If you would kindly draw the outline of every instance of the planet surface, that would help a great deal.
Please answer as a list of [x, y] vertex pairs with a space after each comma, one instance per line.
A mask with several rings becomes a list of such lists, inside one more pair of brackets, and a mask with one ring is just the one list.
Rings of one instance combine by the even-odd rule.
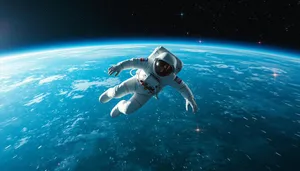
[[[190, 170], [253, 171], [295, 170], [299, 169], [300, 149], [300, 59], [294, 56], [269, 50], [262, 50], [237, 47], [228, 47], [187, 43], [149, 43], [99, 45], [41, 50], [34, 52], [0, 57], [0, 171], [63, 170], [120, 170]], [[130, 70], [123, 70], [118, 77], [107, 75], [107, 69], [118, 62], [132, 58], [148, 57], [157, 46], [164, 46], [184, 62], [184, 66], [178, 76], [187, 83], [194, 94], [199, 110], [196, 114], [185, 110], [185, 102], [182, 96], [174, 89], [167, 87], [158, 95], [159, 99], [152, 98], [138, 111], [130, 115], [123, 115], [112, 119], [109, 115], [111, 110], [121, 99], [114, 99], [104, 105], [98, 102], [99, 95], [109, 88], [119, 84], [130, 77]], [[128, 100], [131, 95], [123, 97]]]

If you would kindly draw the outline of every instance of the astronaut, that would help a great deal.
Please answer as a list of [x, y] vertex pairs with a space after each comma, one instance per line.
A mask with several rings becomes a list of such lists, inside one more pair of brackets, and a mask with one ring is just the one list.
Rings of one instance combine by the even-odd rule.
[[113, 108], [110, 114], [111, 117], [118, 117], [121, 113], [126, 114], [130, 114], [136, 111], [140, 108], [152, 97], [157, 97], [158, 93], [166, 86], [168, 85], [174, 88], [179, 91], [186, 101], [186, 110], [188, 111], [189, 104], [192, 108], [192, 110], [195, 114], [197, 112], [198, 108], [193, 95], [190, 89], [185, 82], [180, 79], [176, 74], [178, 74], [182, 68], [183, 64], [179, 59], [165, 48], [161, 46], [155, 49], [148, 58], [134, 58], [120, 62], [113, 66], [108, 69], [108, 74], [111, 75], [115, 73], [116, 77], [122, 70], [129, 69], [137, 69], [136, 74], [130, 78], [118, 85], [105, 91], [99, 98], [100, 103], [106, 103], [114, 98], [121, 98], [129, 93], [134, 95], [127, 101], [123, 100], [119, 101], [117, 105]]

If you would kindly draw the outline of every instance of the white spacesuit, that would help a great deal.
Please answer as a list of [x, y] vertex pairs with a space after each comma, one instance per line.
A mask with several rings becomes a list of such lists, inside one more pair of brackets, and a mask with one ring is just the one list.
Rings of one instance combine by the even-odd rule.
[[113, 108], [110, 114], [112, 118], [118, 116], [122, 113], [125, 114], [130, 114], [134, 112], [144, 105], [150, 98], [154, 96], [157, 98], [157, 94], [162, 90], [162, 88], [168, 85], [178, 90], [185, 99], [186, 101], [186, 109], [187, 111], [190, 104], [194, 113], [198, 110], [198, 108], [193, 95], [191, 91], [187, 85], [176, 75], [182, 68], [182, 62], [174, 55], [162, 46], [156, 48], [148, 58], [133, 58], [129, 60], [123, 61], [109, 68], [108, 72], [109, 76], [116, 72], [115, 76], [117, 76], [122, 70], [127, 69], [138, 69], [135, 75], [118, 85], [105, 91], [99, 98], [100, 103], [105, 103], [109, 101], [113, 98], [120, 98], [128, 94], [134, 94], [128, 101], [122, 100]]

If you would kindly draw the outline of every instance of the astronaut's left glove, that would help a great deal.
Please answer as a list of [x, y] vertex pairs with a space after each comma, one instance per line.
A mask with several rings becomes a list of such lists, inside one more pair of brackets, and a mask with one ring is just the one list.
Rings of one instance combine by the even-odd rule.
[[117, 65], [119, 64], [115, 65], [109, 68], [108, 70], [108, 74], [111, 75], [114, 73], [116, 73], [115, 76], [117, 76], [122, 70], [122, 69], [121, 65]]
[[193, 97], [192, 100], [190, 100], [186, 99], [186, 111], [188, 111], [189, 106], [189, 104], [192, 108], [193, 113], [195, 113], [198, 111], [198, 107]]

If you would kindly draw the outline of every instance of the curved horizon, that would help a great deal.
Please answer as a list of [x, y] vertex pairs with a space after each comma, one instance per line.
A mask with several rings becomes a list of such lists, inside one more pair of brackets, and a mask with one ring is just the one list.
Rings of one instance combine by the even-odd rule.
[[252, 51], [271, 54], [282, 56], [286, 56], [300, 58], [300, 51], [293, 50], [276, 47], [272, 46], [262, 45], [256, 45], [244, 42], [215, 40], [207, 39], [201, 39], [191, 38], [187, 39], [161, 38], [163, 39], [149, 38], [145, 39], [139, 38], [133, 38], [131, 39], [114, 39], [98, 40], [76, 41], [67, 42], [51, 44], [35, 46], [25, 48], [21, 48], [5, 52], [0, 52], [0, 58], [32, 54], [33, 53], [40, 53], [49, 51], [53, 51], [67, 49], [73, 49], [90, 47], [95, 46], [102, 46], [125, 45], [155, 45], [159, 46], [170, 45], [178, 45], [206, 47], [225, 48], [244, 50]]

